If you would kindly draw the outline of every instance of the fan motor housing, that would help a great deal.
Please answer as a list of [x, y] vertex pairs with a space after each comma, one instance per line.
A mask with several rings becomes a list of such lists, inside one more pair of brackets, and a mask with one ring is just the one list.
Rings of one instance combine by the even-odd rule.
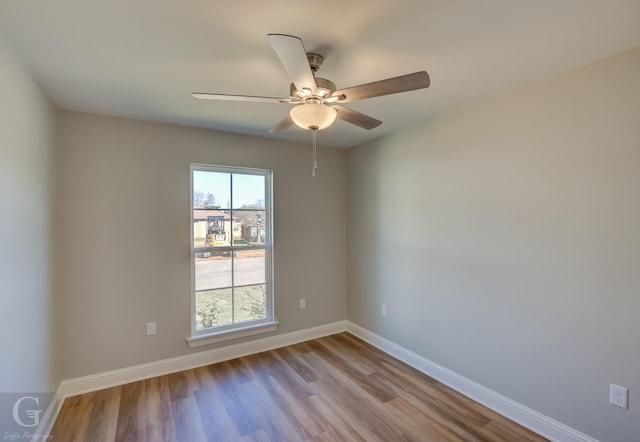
[[322, 78], [317, 77], [315, 79], [317, 87], [317, 93], [314, 97], [310, 96], [308, 92], [296, 89], [295, 85], [291, 82], [290, 89], [290, 96], [297, 99], [304, 100], [310, 98], [319, 98], [324, 99], [329, 97], [336, 89], [336, 85], [329, 80]]

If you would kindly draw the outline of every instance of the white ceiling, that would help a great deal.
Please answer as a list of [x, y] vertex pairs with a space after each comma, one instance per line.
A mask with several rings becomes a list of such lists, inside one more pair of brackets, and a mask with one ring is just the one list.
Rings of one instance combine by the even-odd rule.
[[0, 31], [23, 59], [45, 92], [59, 108], [308, 142], [311, 134], [295, 127], [282, 134], [267, 133], [289, 110], [288, 104], [196, 100], [190, 96], [192, 91], [288, 97], [289, 80], [265, 36], [270, 32], [301, 36], [307, 49], [323, 53], [326, 59], [317, 76], [328, 78], [343, 88], [426, 69], [431, 77], [431, 88], [351, 103], [347, 106], [384, 121], [378, 128], [367, 131], [340, 121], [318, 135], [319, 145], [349, 148], [464, 104], [530, 83], [605, 57], [640, 44], [640, 1], [634, 0], [205, 0], [3, 0], [0, 4]]

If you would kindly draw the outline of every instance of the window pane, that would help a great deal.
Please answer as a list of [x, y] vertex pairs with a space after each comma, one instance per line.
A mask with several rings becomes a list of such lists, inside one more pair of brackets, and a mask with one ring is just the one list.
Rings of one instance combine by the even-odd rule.
[[266, 240], [266, 212], [263, 210], [235, 210], [233, 223], [234, 232], [239, 232], [239, 237], [234, 237], [234, 245], [248, 245], [265, 244]]
[[265, 177], [260, 175], [233, 174], [233, 209], [246, 208], [252, 208], [265, 209]]
[[252, 320], [263, 319], [266, 317], [265, 284], [255, 285], [235, 288], [234, 293], [235, 298], [234, 311], [235, 322], [242, 322]]
[[196, 301], [195, 330], [199, 331], [208, 328], [230, 324], [232, 321], [232, 288], [221, 289], [196, 292]]
[[240, 286], [256, 284], [263, 284], [266, 282], [265, 261], [265, 250], [238, 250], [234, 258], [234, 286]]
[[231, 174], [219, 172], [201, 171], [193, 171], [193, 204], [194, 208], [219, 208], [226, 209], [230, 208], [231, 196]]
[[232, 286], [232, 264], [230, 252], [223, 252], [230, 256], [217, 256], [213, 253], [208, 253], [196, 254], [202, 257], [195, 256], [195, 290], [198, 291], [221, 288], [227, 288]]

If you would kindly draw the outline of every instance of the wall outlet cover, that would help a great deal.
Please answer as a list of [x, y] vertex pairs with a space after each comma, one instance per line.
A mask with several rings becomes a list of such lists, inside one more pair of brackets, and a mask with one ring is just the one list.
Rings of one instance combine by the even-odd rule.
[[628, 409], [628, 389], [624, 387], [614, 384], [610, 384], [610, 404], [617, 406], [624, 409]]

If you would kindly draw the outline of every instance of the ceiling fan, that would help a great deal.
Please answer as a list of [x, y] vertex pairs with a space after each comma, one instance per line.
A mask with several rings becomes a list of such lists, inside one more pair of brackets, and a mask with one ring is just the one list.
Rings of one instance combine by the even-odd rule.
[[284, 34], [268, 34], [268, 40], [291, 79], [289, 98], [285, 98], [193, 92], [193, 97], [200, 99], [285, 103], [294, 105], [288, 114], [269, 131], [273, 133], [287, 130], [294, 124], [304, 129], [313, 130], [314, 148], [314, 176], [316, 167], [315, 154], [315, 133], [332, 125], [337, 118], [365, 129], [372, 129], [380, 125], [381, 121], [343, 106], [342, 104], [364, 99], [425, 88], [430, 85], [430, 78], [426, 71], [422, 71], [343, 89], [337, 89], [334, 83], [326, 79], [315, 76], [324, 59], [321, 54], [305, 51], [302, 40], [298, 37]]

